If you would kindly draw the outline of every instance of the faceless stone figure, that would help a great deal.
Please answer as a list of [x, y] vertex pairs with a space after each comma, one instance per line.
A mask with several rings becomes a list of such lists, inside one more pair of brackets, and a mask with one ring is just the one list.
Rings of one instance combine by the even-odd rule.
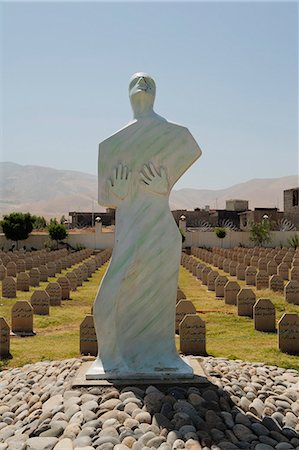
[[99, 147], [99, 204], [116, 208], [116, 221], [115, 244], [110, 264], [100, 286], [94, 305], [94, 321], [97, 335], [99, 352], [98, 357], [86, 374], [87, 379], [155, 378], [192, 377], [192, 369], [178, 354], [175, 347], [175, 308], [181, 248], [181, 236], [169, 208], [169, 195], [173, 186], [183, 174], [201, 155], [201, 151], [188, 129], [179, 125], [169, 122], [154, 112], [153, 107], [156, 89], [154, 80], [146, 73], [135, 73], [130, 81], [129, 92], [134, 118], [129, 124], [102, 142]]

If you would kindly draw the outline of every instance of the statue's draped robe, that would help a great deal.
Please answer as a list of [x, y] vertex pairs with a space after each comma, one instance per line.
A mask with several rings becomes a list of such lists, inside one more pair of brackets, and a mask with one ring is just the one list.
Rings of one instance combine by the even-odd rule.
[[[99, 289], [94, 307], [94, 317], [100, 352], [96, 365], [108, 375], [117, 377], [135, 375], [152, 376], [165, 373], [191, 373], [191, 369], [178, 355], [175, 348], [175, 309], [181, 246], [181, 236], [169, 208], [169, 193], [174, 184], [201, 154], [199, 147], [187, 129], [160, 118], [137, 121], [122, 129], [101, 143], [99, 149], [99, 204], [116, 208], [116, 229], [115, 244], [110, 264]], [[140, 172], [150, 161], [158, 171], [163, 167], [167, 175], [169, 187], [168, 192], [164, 195], [153, 193], [141, 182]], [[109, 188], [108, 180], [112, 178], [113, 171], [120, 163], [132, 172], [128, 194], [123, 201], [115, 197]]]

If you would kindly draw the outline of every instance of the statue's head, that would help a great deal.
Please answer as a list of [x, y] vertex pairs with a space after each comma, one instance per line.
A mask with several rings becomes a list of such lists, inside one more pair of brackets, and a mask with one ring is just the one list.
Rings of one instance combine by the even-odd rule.
[[145, 73], [141, 72], [137, 72], [131, 77], [129, 85], [129, 94], [132, 107], [135, 112], [141, 110], [152, 109], [154, 103], [156, 90], [156, 86], [154, 81], [152, 77]]

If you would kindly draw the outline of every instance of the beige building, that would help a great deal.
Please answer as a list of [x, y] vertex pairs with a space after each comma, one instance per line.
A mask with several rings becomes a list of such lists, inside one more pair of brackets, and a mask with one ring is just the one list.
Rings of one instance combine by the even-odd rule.
[[284, 218], [292, 223], [298, 230], [299, 228], [299, 187], [294, 188], [290, 189], [284, 191]]

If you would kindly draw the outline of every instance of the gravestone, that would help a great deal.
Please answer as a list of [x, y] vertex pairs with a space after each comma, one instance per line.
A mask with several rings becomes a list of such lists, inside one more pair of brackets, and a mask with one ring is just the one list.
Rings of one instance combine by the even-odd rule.
[[282, 317], [278, 323], [278, 344], [279, 350], [285, 353], [294, 354], [296, 355], [299, 354], [299, 315], [294, 313], [285, 313]]
[[2, 264], [0, 264], [0, 281], [3, 281], [7, 276], [7, 272], [6, 267]]
[[279, 264], [277, 270], [278, 275], [284, 280], [289, 280], [289, 268], [287, 264], [282, 262], [282, 263]]
[[29, 270], [33, 268], [33, 259], [31, 257], [27, 257], [26, 256], [25, 261], [26, 270]]
[[27, 271], [26, 270], [26, 264], [24, 259], [18, 258], [16, 261], [17, 274], [18, 273]]
[[242, 288], [237, 295], [237, 312], [238, 316], [247, 316], [252, 318], [253, 316], [253, 307], [256, 301], [256, 297], [255, 294], [252, 289], [248, 288]]
[[177, 334], [179, 331], [179, 325], [181, 321], [182, 321], [186, 314], [196, 314], [196, 310], [193, 304], [190, 300], [181, 300], [177, 303], [176, 308], [176, 316], [175, 329]]
[[269, 287], [269, 277], [267, 271], [263, 270], [259, 270], [256, 276], [256, 289], [259, 290], [264, 289], [268, 289]]
[[76, 275], [74, 271], [74, 270], [72, 271], [67, 273], [66, 276], [69, 281], [70, 285], [70, 287], [71, 291], [75, 291], [77, 290], [78, 280]]
[[245, 280], [245, 273], [246, 267], [244, 263], [239, 263], [236, 268], [236, 276], [238, 280]]
[[220, 274], [216, 271], [211, 270], [208, 274], [207, 277], [207, 287], [209, 291], [215, 291], [215, 281], [216, 279], [219, 275]]
[[60, 284], [56, 282], [51, 282], [47, 285], [46, 290], [50, 297], [50, 306], [61, 306], [62, 294], [62, 292]]
[[88, 260], [87, 260], [85, 264], [87, 265], [88, 269], [88, 277], [91, 277], [94, 272], [96, 271], [96, 267], [95, 262], [93, 258], [92, 258]]
[[29, 272], [30, 281], [29, 279], [30, 286], [37, 287], [39, 286], [40, 282], [40, 273], [38, 268], [37, 267], [33, 267]]
[[195, 314], [187, 314], [179, 324], [180, 350], [183, 354], [202, 355], [202, 356], [206, 355], [206, 326], [204, 321], [200, 317]]
[[274, 291], [284, 291], [284, 283], [282, 278], [278, 275], [273, 275], [270, 277], [269, 284], [269, 288]]
[[252, 258], [251, 254], [246, 254], [248, 255], [245, 255], [244, 259], [244, 263], [246, 266], [250, 266], [251, 256]]
[[94, 322], [93, 315], [87, 315], [84, 319], [80, 325], [80, 354], [86, 355], [97, 356], [98, 351], [98, 347], [97, 338], [94, 326]]
[[258, 299], [253, 308], [254, 328], [258, 331], [270, 332], [274, 332], [276, 328], [275, 313], [275, 307], [269, 299], [262, 298]]
[[256, 280], [257, 268], [253, 266], [248, 266], [245, 271], [245, 281], [247, 285], [251, 285], [255, 286], [256, 282]]
[[277, 275], [277, 267], [278, 267], [276, 262], [274, 260], [270, 260], [267, 265], [267, 272], [269, 276], [273, 275]]
[[7, 265], [11, 260], [10, 256], [9, 256], [6, 254], [4, 254], [1, 259], [4, 266], [6, 267]]
[[278, 265], [282, 263], [283, 257], [284, 255], [278, 253], [279, 254], [277, 254], [274, 256], [274, 260], [276, 263]]
[[40, 281], [43, 282], [47, 282], [48, 280], [48, 270], [46, 265], [40, 265], [39, 267], [40, 277]]
[[284, 295], [286, 302], [291, 303], [297, 305], [299, 305], [299, 282], [297, 281], [289, 281], [286, 285], [284, 289]]
[[67, 277], [59, 277], [57, 280], [57, 284], [58, 282], [61, 287], [61, 299], [64, 300], [70, 300], [70, 283]]
[[237, 264], [239, 264], [235, 261], [231, 261], [229, 265], [229, 274], [232, 276], [236, 276], [236, 272]]
[[231, 261], [231, 260], [226, 258], [225, 260], [224, 258], [223, 265], [223, 271], [227, 273], [229, 273], [229, 268]]
[[0, 360], [3, 359], [11, 357], [10, 352], [10, 328], [6, 321], [3, 317], [0, 317]]
[[6, 277], [2, 282], [2, 297], [7, 298], [16, 298], [16, 283], [13, 277]]
[[16, 288], [21, 291], [28, 292], [30, 288], [30, 282], [29, 284], [30, 279], [29, 275], [25, 272], [21, 272], [17, 274], [16, 283]]
[[33, 310], [34, 314], [41, 315], [49, 315], [50, 297], [46, 290], [35, 290], [32, 295], [30, 300]]
[[80, 267], [82, 276], [82, 280], [84, 281], [88, 281], [89, 275], [89, 270], [86, 264], [84, 262]]
[[73, 270], [73, 271], [75, 274], [77, 278], [77, 287], [82, 286], [83, 282], [82, 276], [81, 269], [82, 268], [78, 267], [74, 269]]
[[237, 282], [233, 281], [228, 281], [224, 288], [224, 300], [226, 304], [235, 305], [237, 304], [237, 296], [240, 290], [241, 289], [239, 284]]
[[268, 263], [266, 258], [265, 257], [261, 257], [258, 261], [258, 267], [259, 271], [267, 271], [267, 265]]
[[201, 272], [204, 267], [205, 267], [203, 263], [199, 263], [201, 264], [197, 264], [196, 269], [196, 276], [200, 281], [201, 279]]
[[38, 268], [41, 264], [40, 257], [38, 255], [34, 255], [32, 258], [33, 262], [33, 266], [34, 268]]
[[210, 267], [206, 266], [205, 266], [202, 271], [201, 274], [201, 278], [202, 284], [207, 285], [208, 281], [208, 274], [213, 270]]
[[217, 298], [223, 298], [224, 296], [224, 288], [228, 281], [228, 278], [225, 276], [220, 275], [216, 278], [215, 283], [215, 294]]
[[52, 261], [51, 261], [47, 263], [46, 266], [48, 272], [48, 276], [51, 277], [55, 277], [56, 273], [56, 263]]
[[291, 268], [290, 273], [290, 280], [293, 281], [299, 281], [299, 266], [295, 266]]
[[9, 261], [6, 266], [7, 274], [8, 277], [16, 277], [17, 271], [17, 267], [15, 262], [13, 261]]
[[182, 290], [178, 287], [177, 290], [177, 304], [180, 300], [185, 299], [186, 299], [186, 297]]
[[11, 311], [12, 317], [11, 315], [12, 325], [12, 332], [16, 334], [27, 335], [34, 335], [33, 328], [33, 309], [29, 302], [25, 301], [17, 301], [13, 306]]
[[256, 267], [258, 266], [259, 257], [256, 255], [255, 255], [251, 257], [250, 261], [250, 265]]
[[56, 274], [60, 274], [65, 267], [63, 267], [63, 266], [60, 259], [57, 259], [55, 262], [56, 270]]
[[291, 268], [293, 259], [293, 255], [289, 253], [288, 254], [287, 252], [283, 258], [282, 262], [286, 263], [287, 264], [289, 269]]

